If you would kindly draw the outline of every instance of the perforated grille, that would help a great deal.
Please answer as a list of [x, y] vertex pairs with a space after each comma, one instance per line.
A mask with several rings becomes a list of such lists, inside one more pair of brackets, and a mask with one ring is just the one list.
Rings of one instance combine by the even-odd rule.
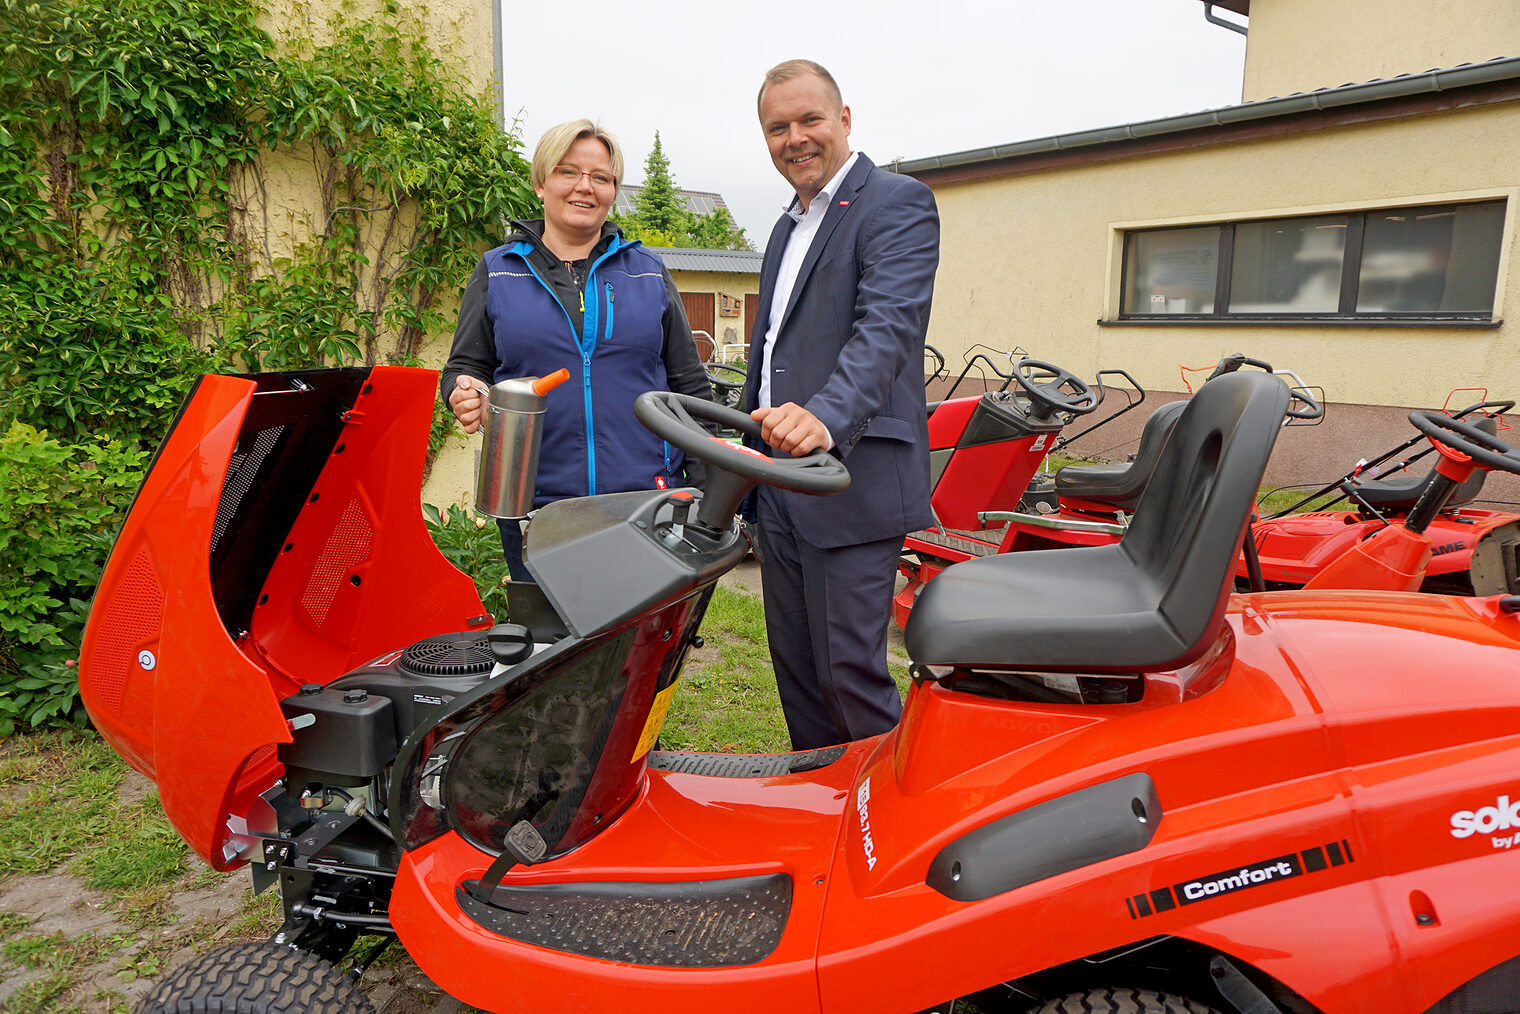
[[211, 552], [215, 553], [220, 540], [232, 520], [238, 513], [244, 499], [252, 487], [261, 467], [285, 430], [284, 425], [268, 427], [258, 432], [249, 451], [235, 452], [230, 459], [216, 516], [211, 541]]
[[437, 635], [405, 648], [399, 664], [401, 668], [414, 674], [430, 676], [457, 676], [483, 674], [491, 671], [493, 660], [486, 637], [468, 633]]
[[373, 544], [373, 529], [358, 500], [354, 499], [348, 503], [328, 539], [313, 568], [301, 601], [302, 606], [317, 626], [323, 625], [344, 579], [356, 565], [368, 559]]
[[496, 887], [489, 906], [468, 893], [479, 881], [467, 881], [456, 889], [456, 902], [473, 921], [496, 935], [566, 952], [625, 963], [670, 967], [713, 967], [746, 965], [762, 961], [774, 951], [787, 925], [793, 894], [792, 880], [785, 874], [688, 883], [584, 883]]
[[274, 746], [270, 745], [266, 745], [255, 750], [244, 763], [244, 770], [253, 768], [274, 756], [276, 751]]
[[112, 606], [99, 630], [89, 672], [85, 676], [92, 683], [104, 705], [113, 713], [119, 713], [124, 695], [129, 668], [136, 666], [136, 646], [158, 637], [161, 627], [163, 595], [147, 550], [141, 550], [133, 560], [118, 592], [111, 600]]

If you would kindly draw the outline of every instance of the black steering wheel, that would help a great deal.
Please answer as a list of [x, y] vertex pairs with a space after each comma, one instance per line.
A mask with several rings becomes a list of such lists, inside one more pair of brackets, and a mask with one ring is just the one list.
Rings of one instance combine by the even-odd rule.
[[[1045, 362], [1026, 358], [1014, 364], [1014, 380], [1032, 402], [1039, 417], [1046, 418], [1057, 412], [1085, 415], [1093, 411], [1101, 400], [1089, 385], [1073, 373]], [[1070, 394], [1062, 394], [1063, 389], [1068, 389]]]
[[711, 529], [726, 530], [748, 490], [761, 483], [814, 496], [842, 493], [850, 484], [850, 475], [843, 464], [826, 450], [795, 458], [775, 458], [714, 436], [699, 423], [700, 419], [760, 440], [761, 425], [746, 413], [708, 401], [668, 391], [648, 391], [636, 398], [633, 411], [640, 422], [657, 436], [708, 464], [707, 482], [696, 520]]
[[1520, 475], [1520, 450], [1464, 420], [1455, 419], [1440, 412], [1416, 409], [1409, 414], [1410, 423], [1423, 434], [1442, 445], [1466, 455], [1482, 467]]
[[[1296, 388], [1284, 380], [1289, 388], [1290, 398], [1290, 406], [1284, 413], [1287, 418], [1302, 420], [1317, 420], [1323, 418], [1324, 408], [1307, 390]], [[1242, 353], [1235, 353], [1223, 357], [1205, 380], [1205, 382], [1230, 373], [1236, 372], [1244, 366], [1250, 366], [1268, 373], [1277, 373], [1271, 365], [1264, 361], [1246, 356]]]
[[[1304, 420], [1313, 420], [1322, 419], [1324, 412], [1324, 408], [1307, 390], [1303, 390], [1289, 386], [1290, 406], [1283, 414], [1288, 418]], [[1296, 403], [1300, 407], [1293, 407]]]
[[703, 363], [708, 380], [714, 391], [714, 399], [718, 404], [733, 408], [737, 408], [746, 380], [747, 374], [745, 368], [728, 363]]

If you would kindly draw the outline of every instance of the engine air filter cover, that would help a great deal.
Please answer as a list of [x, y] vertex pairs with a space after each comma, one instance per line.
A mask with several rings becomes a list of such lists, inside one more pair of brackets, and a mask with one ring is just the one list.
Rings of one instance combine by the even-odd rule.
[[472, 631], [438, 635], [415, 643], [405, 649], [399, 662], [399, 668], [411, 674], [432, 677], [453, 677], [489, 674], [494, 663], [488, 642], [483, 632]]

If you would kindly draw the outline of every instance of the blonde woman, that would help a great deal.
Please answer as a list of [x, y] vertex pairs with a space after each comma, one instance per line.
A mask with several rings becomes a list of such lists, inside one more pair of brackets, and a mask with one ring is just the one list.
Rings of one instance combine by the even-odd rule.
[[[710, 399], [712, 393], [674, 285], [658, 256], [629, 241], [607, 220], [624, 170], [618, 141], [588, 119], [553, 126], [539, 141], [533, 157], [531, 183], [544, 208], [541, 220], [516, 221], [504, 244], [485, 253], [466, 286], [451, 354], [441, 377], [441, 392], [467, 433], [479, 428], [484, 402], [480, 386], [513, 377], [547, 375], [566, 367], [572, 378], [547, 396], [535, 506], [566, 497], [700, 483], [699, 464], [652, 435], [632, 415], [633, 400], [646, 390], [670, 390]], [[521, 556], [522, 537], [517, 522], [500, 522], [504, 553], [514, 580], [530, 580]]]

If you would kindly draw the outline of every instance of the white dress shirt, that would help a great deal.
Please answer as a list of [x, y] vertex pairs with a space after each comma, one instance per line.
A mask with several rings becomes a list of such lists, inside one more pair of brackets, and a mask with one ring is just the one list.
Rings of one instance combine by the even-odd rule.
[[[775, 286], [770, 306], [768, 327], [764, 337], [757, 402], [758, 407], [771, 407], [771, 363], [773, 347], [801, 267], [839, 186], [860, 156], [853, 151], [847, 161], [810, 202], [806, 210], [802, 209], [800, 199], [795, 197], [785, 210], [797, 223], [790, 234], [780, 260]], [[827, 447], [832, 449], [834, 442], [830, 435]]]

